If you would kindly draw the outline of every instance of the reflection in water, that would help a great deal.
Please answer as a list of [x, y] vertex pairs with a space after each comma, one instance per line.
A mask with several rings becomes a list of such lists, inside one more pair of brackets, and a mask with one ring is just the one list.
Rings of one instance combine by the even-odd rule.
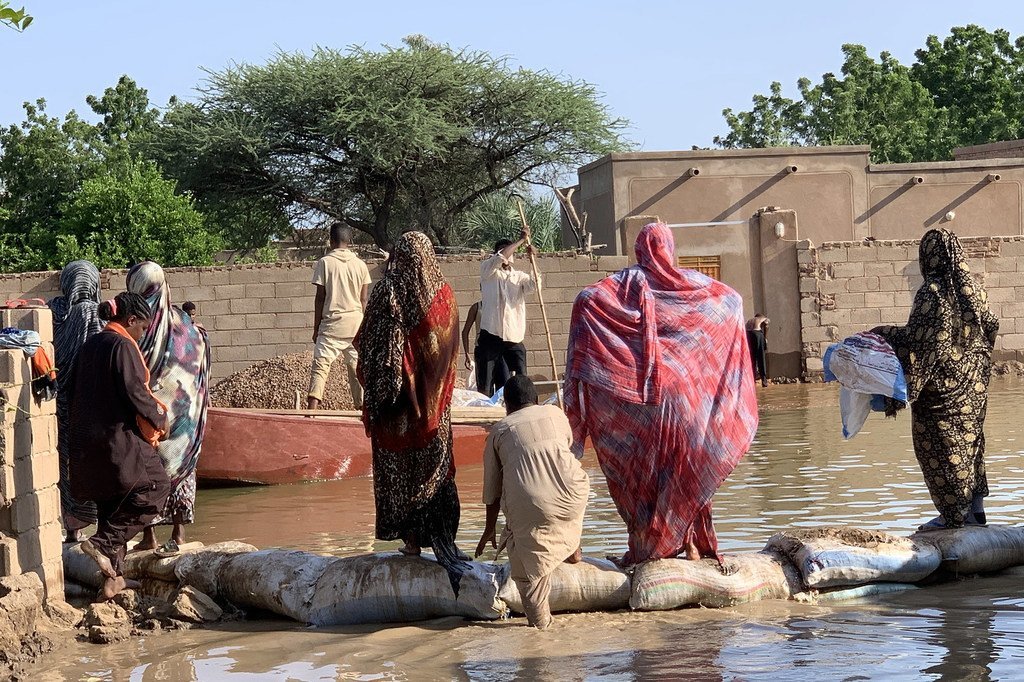
[[[77, 645], [63, 661], [48, 661], [38, 679], [71, 680], [379, 680], [436, 679], [472, 680], [697, 679], [879, 679], [1019, 679], [1016, 661], [1024, 656], [1024, 599], [1019, 598], [1019, 576], [1007, 576], [965, 581], [830, 607], [767, 601], [726, 610], [560, 615], [553, 629], [542, 634], [518, 625], [524, 622], [470, 624], [455, 618], [387, 629], [374, 626], [316, 630], [281, 622], [235, 623], [209, 630], [161, 635], [105, 647]], [[758, 550], [774, 531], [788, 527], [840, 524], [905, 533], [934, 514], [909, 441], [909, 418], [892, 421], [874, 414], [854, 441], [841, 440], [836, 391], [828, 386], [789, 386], [765, 391], [762, 418], [755, 445], [715, 497], [715, 521], [724, 551]], [[374, 541], [372, 485], [365, 479], [292, 486], [200, 491], [192, 536], [207, 543], [236, 538], [264, 547], [301, 548], [340, 556], [397, 547]], [[1024, 386], [998, 381], [992, 393], [987, 427], [990, 523], [1019, 523], [1024, 485], [1017, 405], [1024, 396]], [[585, 461], [593, 483], [585, 530], [585, 551], [590, 554], [621, 553], [627, 547], [624, 530], [592, 455]], [[457, 475], [463, 506], [460, 546], [473, 547], [483, 525], [480, 467], [465, 467]]]

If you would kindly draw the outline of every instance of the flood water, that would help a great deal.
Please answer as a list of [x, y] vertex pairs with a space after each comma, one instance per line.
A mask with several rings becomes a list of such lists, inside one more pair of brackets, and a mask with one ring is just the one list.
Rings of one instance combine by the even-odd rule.
[[[312, 629], [285, 622], [233, 623], [206, 630], [163, 634], [105, 647], [78, 643], [43, 662], [37, 679], [68, 680], [448, 680], [835, 679], [1024, 679], [1024, 591], [1020, 574], [1009, 573], [830, 606], [768, 601], [724, 610], [689, 609], [671, 612], [558, 615], [553, 629], [541, 634], [524, 626], [523, 618], [485, 624], [446, 619], [407, 626]], [[935, 515], [913, 454], [907, 412], [895, 421], [873, 415], [855, 440], [842, 441], [836, 388], [819, 385], [777, 386], [761, 392], [761, 424], [753, 448], [715, 497], [715, 522], [723, 552], [757, 550], [776, 529], [822, 525], [846, 525], [906, 534]], [[209, 543], [236, 538], [263, 547], [297, 548], [345, 556], [397, 546], [373, 540], [373, 499], [370, 479], [298, 485], [201, 491], [189, 538]], [[1018, 524], [1024, 515], [1024, 412], [1024, 383], [996, 379], [992, 388], [986, 432], [991, 495], [986, 502], [989, 523]], [[625, 551], [627, 539], [593, 455], [587, 456], [593, 491], [585, 525], [584, 552], [596, 556]], [[457, 475], [463, 509], [459, 543], [466, 552], [475, 547], [483, 524], [480, 467], [464, 467]]]

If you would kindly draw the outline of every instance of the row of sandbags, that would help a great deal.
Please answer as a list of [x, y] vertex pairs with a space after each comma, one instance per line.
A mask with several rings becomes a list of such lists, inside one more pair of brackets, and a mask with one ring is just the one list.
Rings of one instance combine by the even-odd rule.
[[[992, 572], [1024, 564], [1024, 528], [992, 527], [928, 532], [907, 538], [846, 528], [822, 528], [776, 534], [761, 552], [726, 555], [721, 566], [715, 560], [690, 561], [674, 559], [646, 562], [625, 573], [608, 560], [588, 558], [577, 565], [561, 564], [553, 574], [550, 601], [553, 611], [665, 610], [694, 605], [721, 607], [767, 599], [836, 600], [883, 592], [950, 575]], [[256, 549], [239, 542], [187, 550], [177, 557], [160, 559], [146, 553], [129, 561], [127, 576], [172, 581], [244, 608], [262, 610], [314, 625], [407, 622], [446, 616], [461, 616], [474, 619], [497, 619], [511, 612], [522, 613], [519, 594], [506, 565], [471, 562], [456, 599], [446, 573], [428, 554], [416, 559], [392, 552], [341, 558], [294, 551]], [[65, 572], [72, 579], [88, 584], [100, 576], [76, 547], [65, 550]]]

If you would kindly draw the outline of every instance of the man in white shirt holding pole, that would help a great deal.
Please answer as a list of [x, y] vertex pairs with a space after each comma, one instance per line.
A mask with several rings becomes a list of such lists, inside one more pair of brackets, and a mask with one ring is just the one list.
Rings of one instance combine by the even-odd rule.
[[[512, 267], [516, 250], [525, 243], [528, 254], [533, 248], [525, 230], [518, 241], [500, 240], [495, 245], [494, 254], [481, 263], [480, 333], [478, 339], [480, 358], [491, 371], [503, 359], [510, 374], [527, 375], [525, 346], [523, 342], [526, 334], [526, 296], [537, 289], [537, 283], [530, 273], [517, 270]], [[477, 377], [484, 380], [483, 386], [490, 385], [491, 377]]]

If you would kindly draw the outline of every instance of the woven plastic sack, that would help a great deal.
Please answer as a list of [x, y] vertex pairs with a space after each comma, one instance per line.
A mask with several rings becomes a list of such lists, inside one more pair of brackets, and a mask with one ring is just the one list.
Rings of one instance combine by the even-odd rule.
[[841, 527], [833, 528], [820, 528], [779, 533], [769, 539], [766, 548], [782, 553], [790, 559], [800, 573], [803, 584], [810, 589], [856, 586], [876, 582], [915, 583], [936, 572], [942, 559], [940, 552], [931, 544], [888, 534]]
[[[573, 612], [612, 611], [628, 608], [631, 594], [630, 578], [609, 560], [588, 557], [576, 564], [561, 564], [551, 573], [551, 592], [549, 598], [549, 606], [553, 612]], [[517, 586], [510, 576], [507, 563], [502, 574], [503, 580], [499, 595], [511, 611], [520, 614], [524, 613], [520, 594]]]
[[666, 610], [695, 605], [720, 608], [748, 602], [772, 599], [787, 599], [801, 589], [798, 575], [786, 561], [771, 552], [760, 552], [724, 556], [724, 571], [714, 559], [692, 561], [676, 559], [664, 559], [642, 563], [634, 572], [630, 608], [643, 611]]
[[840, 403], [844, 438], [849, 439], [859, 432], [872, 409], [879, 411], [884, 410], [884, 397], [907, 402], [907, 387], [902, 367], [892, 348], [881, 336], [868, 332], [862, 332], [846, 338], [840, 343], [831, 345], [826, 351], [823, 360], [825, 381], [837, 381], [841, 384]]
[[502, 566], [468, 561], [470, 568], [461, 578], [459, 596], [455, 596], [446, 571], [431, 556], [407, 557], [394, 552], [335, 559], [320, 576], [310, 601], [305, 621], [315, 625], [333, 625], [371, 623], [411, 622], [447, 616], [458, 616], [484, 620], [501, 618], [506, 612], [505, 604], [497, 597]]

